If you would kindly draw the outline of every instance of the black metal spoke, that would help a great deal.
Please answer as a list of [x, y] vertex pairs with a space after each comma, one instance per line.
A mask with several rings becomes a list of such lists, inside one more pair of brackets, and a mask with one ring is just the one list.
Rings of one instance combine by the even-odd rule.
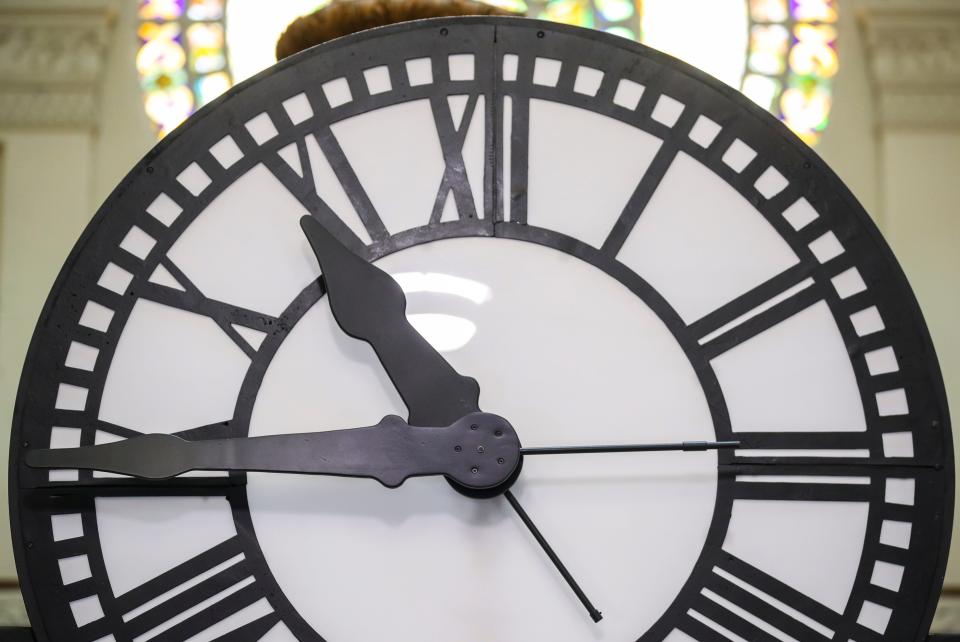
[[549, 544], [510, 490], [507, 490], [504, 494], [507, 500], [562, 576], [586, 609], [594, 622], [599, 622], [602, 618], [602, 613], [596, 609]]
[[527, 447], [521, 448], [521, 455], [566, 454], [582, 454], [634, 452], [673, 451], [700, 451], [737, 448], [741, 446], [739, 441], [719, 441], [715, 442], [699, 441], [686, 441], [673, 443], [653, 444], [594, 445], [582, 446], [541, 447]]

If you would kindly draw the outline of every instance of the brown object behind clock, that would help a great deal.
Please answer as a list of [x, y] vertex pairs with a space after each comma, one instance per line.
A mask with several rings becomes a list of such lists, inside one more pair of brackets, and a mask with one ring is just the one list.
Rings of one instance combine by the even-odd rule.
[[288, 25], [277, 42], [276, 55], [278, 61], [303, 50], [330, 40], [364, 30], [406, 21], [439, 17], [479, 15], [519, 15], [513, 12], [476, 0], [334, 0], [329, 4], [310, 14], [298, 18]]

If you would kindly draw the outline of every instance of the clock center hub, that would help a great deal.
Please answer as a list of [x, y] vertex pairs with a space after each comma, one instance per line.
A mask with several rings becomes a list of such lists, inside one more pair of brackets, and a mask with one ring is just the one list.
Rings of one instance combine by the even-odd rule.
[[443, 458], [448, 472], [446, 476], [452, 486], [459, 492], [470, 497], [481, 498], [496, 496], [506, 491], [515, 481], [520, 471], [522, 460], [519, 437], [510, 423], [498, 415], [480, 412], [467, 415], [450, 426], [448, 436], [443, 445]]

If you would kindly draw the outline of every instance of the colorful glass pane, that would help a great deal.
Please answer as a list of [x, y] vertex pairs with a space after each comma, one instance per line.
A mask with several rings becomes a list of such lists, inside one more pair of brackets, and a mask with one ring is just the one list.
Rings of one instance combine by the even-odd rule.
[[141, 20], [174, 20], [178, 18], [183, 14], [184, 0], [141, 0], [138, 15]]
[[791, 0], [793, 17], [796, 21], [813, 22], [827, 22], [832, 23], [836, 22], [838, 17], [837, 8], [834, 0]]
[[154, 23], [150, 22], [141, 24], [138, 30], [138, 36], [142, 44], [155, 40], [177, 40], [180, 36], [180, 28], [179, 24], [175, 22], [167, 23]]
[[755, 74], [749, 74], [744, 77], [741, 91], [758, 105], [768, 110], [772, 109], [777, 98], [780, 94], [782, 86], [779, 80], [766, 76]]
[[639, 39], [636, 33], [632, 30], [630, 28], [618, 26], [605, 28], [604, 30], [605, 32], [632, 40], [637, 40]]
[[632, 0], [595, 0], [596, 7], [603, 19], [610, 22], [620, 22], [631, 18], [635, 12], [635, 8]]
[[802, 75], [816, 74], [821, 77], [828, 78], [834, 76], [838, 69], [838, 58], [833, 46], [838, 35], [834, 26], [822, 25], [800, 24], [795, 27], [794, 32], [796, 42], [790, 52], [790, 68], [796, 73]]
[[224, 69], [226, 65], [226, 58], [223, 46], [224, 42], [223, 28], [219, 24], [201, 23], [192, 25], [187, 29], [187, 40], [189, 45], [191, 68], [193, 72], [204, 74]]
[[192, 113], [194, 106], [193, 94], [185, 84], [168, 90], [160, 90], [148, 92], [145, 99], [145, 111], [152, 121], [158, 125], [160, 136], [166, 135], [176, 127]]
[[148, 92], [169, 90], [179, 86], [187, 84], [189, 78], [187, 73], [183, 68], [170, 71], [166, 71], [158, 69], [153, 70], [141, 76], [141, 86], [143, 90]]
[[187, 39], [189, 46], [193, 49], [222, 49], [224, 42], [224, 33], [221, 25], [214, 23], [198, 23], [190, 26], [187, 30]]
[[147, 115], [155, 123], [160, 138], [176, 127], [196, 109], [224, 92], [232, 83], [227, 67], [224, 20], [224, 0], [145, 0], [140, 4], [138, 34], [141, 43], [136, 60]]
[[527, 3], [523, 0], [485, 0], [487, 4], [495, 6], [520, 14], [526, 14], [529, 9]]
[[786, 69], [786, 62], [789, 45], [789, 31], [780, 24], [773, 25], [756, 25], [751, 28], [750, 51], [748, 62], [749, 69], [762, 74], [777, 75], [783, 73]]
[[826, 127], [831, 103], [830, 86], [824, 82], [813, 77], [799, 77], [792, 80], [791, 86], [784, 91], [780, 103], [785, 118], [792, 126], [795, 131], [814, 137]]
[[192, 20], [220, 20], [224, 15], [224, 0], [189, 0], [187, 11], [188, 18]]
[[809, 144], [815, 144], [828, 122], [832, 92], [830, 81], [838, 72], [839, 60], [837, 49], [837, 0], [769, 0], [750, 0], [751, 19], [755, 22], [751, 30], [751, 50], [748, 61], [748, 74], [743, 80], [742, 91], [758, 103], [774, 112], [798, 135]]
[[750, 0], [750, 16], [753, 21], [760, 22], [775, 22], [779, 23], [784, 22], [790, 17], [787, 7], [787, 0]]
[[590, 28], [594, 26], [594, 17], [590, 0], [550, 0], [543, 8], [538, 17], [556, 22]]
[[143, 75], [150, 75], [158, 73], [170, 73], [180, 69], [184, 66], [186, 59], [186, 53], [178, 40], [180, 33], [179, 27], [174, 23], [169, 23], [157, 29], [151, 37], [147, 39], [138, 52], [136, 62], [138, 71]]
[[194, 87], [198, 102], [200, 106], [207, 104], [225, 92], [231, 87], [232, 83], [230, 76], [225, 72], [216, 72], [202, 77], [195, 82]]

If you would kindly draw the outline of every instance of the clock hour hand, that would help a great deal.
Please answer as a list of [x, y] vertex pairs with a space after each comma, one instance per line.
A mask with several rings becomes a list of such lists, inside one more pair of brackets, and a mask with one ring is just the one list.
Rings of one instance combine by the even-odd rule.
[[194, 470], [293, 473], [374, 478], [391, 489], [413, 476], [442, 475], [470, 489], [489, 489], [507, 481], [520, 463], [520, 445], [516, 433], [507, 421], [489, 413], [472, 413], [444, 428], [411, 426], [400, 417], [389, 415], [375, 426], [319, 432], [192, 441], [165, 434], [148, 434], [113, 443], [75, 448], [31, 450], [26, 453], [26, 465], [35, 468], [58, 469], [91, 469], [149, 479], [166, 479]]
[[323, 225], [309, 215], [301, 218], [301, 226], [320, 264], [334, 318], [345, 334], [370, 343], [409, 411], [409, 424], [420, 426], [448, 425], [467, 414], [478, 411], [479, 386], [473, 378], [460, 375], [413, 327], [406, 318], [406, 298], [399, 284], [383, 271], [355, 254], [334, 237]]

